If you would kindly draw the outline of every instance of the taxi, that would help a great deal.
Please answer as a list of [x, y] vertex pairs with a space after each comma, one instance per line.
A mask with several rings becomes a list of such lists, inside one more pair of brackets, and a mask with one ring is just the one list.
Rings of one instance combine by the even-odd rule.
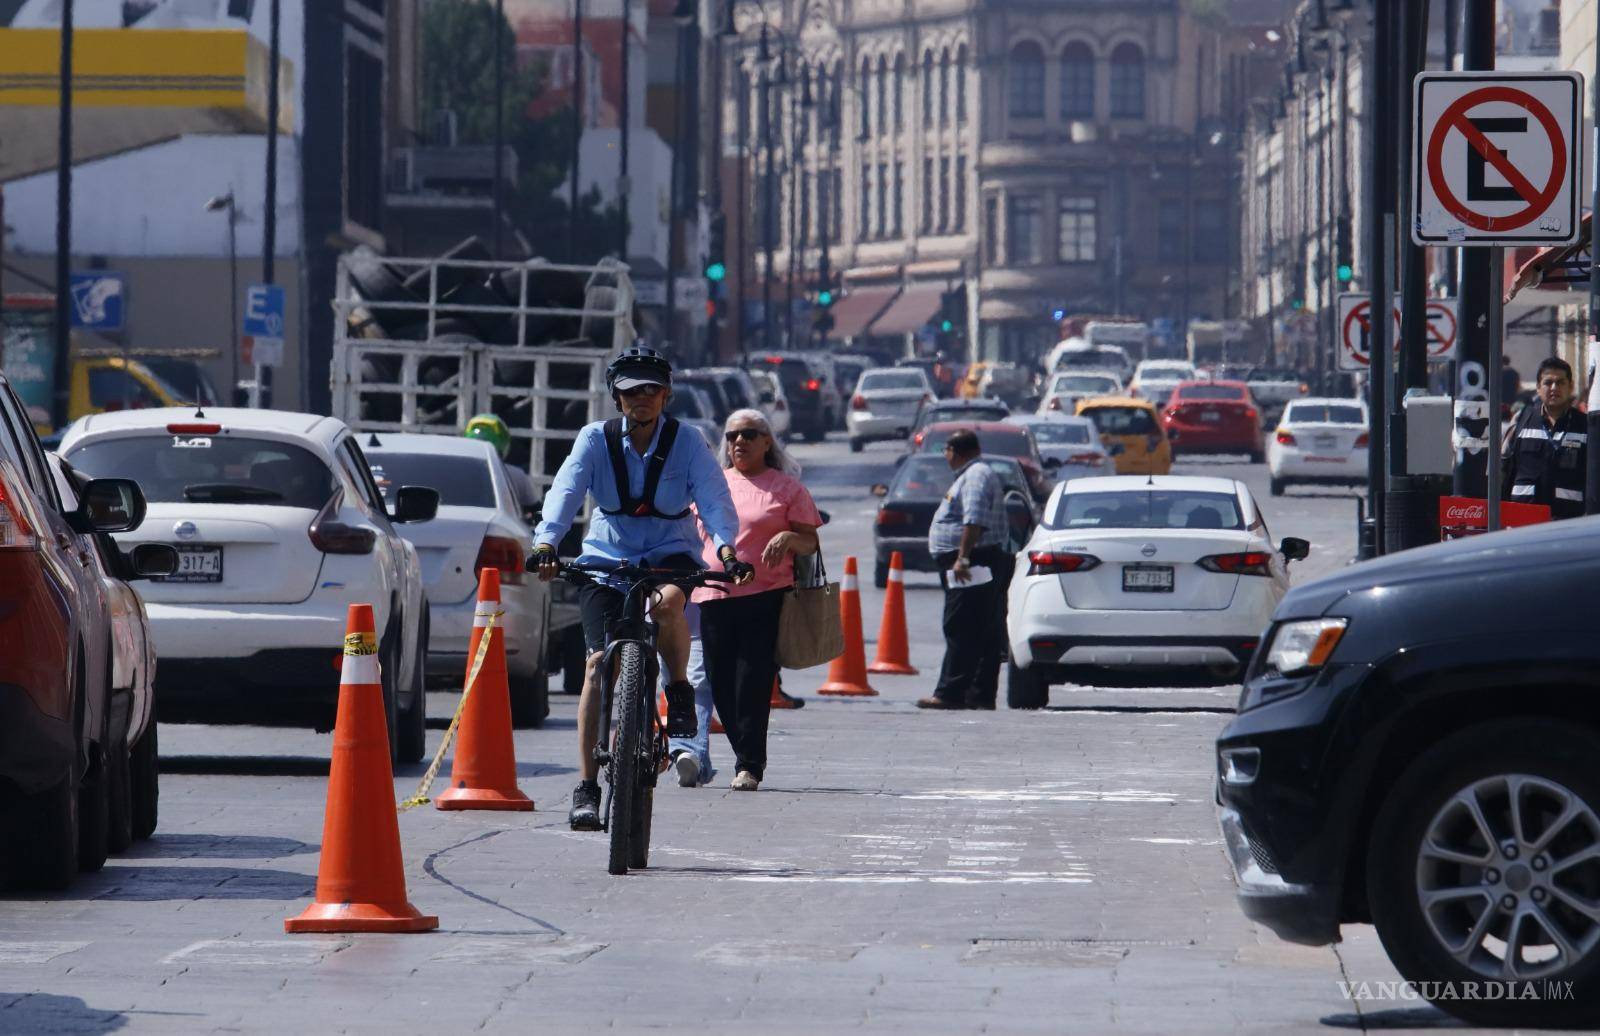
[[1112, 454], [1118, 475], [1165, 475], [1170, 473], [1172, 464], [1171, 444], [1160, 422], [1156, 405], [1147, 400], [1121, 396], [1105, 396], [1080, 401], [1075, 414], [1092, 420], [1100, 432], [1102, 442]]

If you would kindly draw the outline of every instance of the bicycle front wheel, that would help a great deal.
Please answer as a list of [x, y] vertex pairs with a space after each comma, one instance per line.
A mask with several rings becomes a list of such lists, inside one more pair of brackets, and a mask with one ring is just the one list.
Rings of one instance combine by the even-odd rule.
[[632, 861], [637, 811], [643, 783], [641, 764], [644, 754], [643, 703], [650, 704], [646, 682], [648, 672], [642, 647], [635, 643], [625, 643], [619, 649], [614, 699], [616, 711], [615, 736], [609, 763], [610, 805], [608, 824], [610, 840], [608, 871], [614, 875], [626, 874]]

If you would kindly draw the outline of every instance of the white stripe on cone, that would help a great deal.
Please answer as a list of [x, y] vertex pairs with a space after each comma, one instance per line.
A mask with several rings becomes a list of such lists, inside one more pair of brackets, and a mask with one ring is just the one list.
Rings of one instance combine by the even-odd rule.
[[371, 685], [380, 683], [380, 673], [378, 655], [364, 655], [346, 654], [343, 659], [341, 670], [341, 684], [356, 685]]
[[488, 628], [490, 620], [499, 610], [496, 602], [482, 602], [474, 614], [473, 628]]
[[842, 591], [846, 592], [853, 591], [858, 591], [858, 578], [856, 574], [850, 573], [845, 573], [842, 579]]
[[892, 567], [888, 573], [888, 582], [903, 582], [903, 573], [901, 569], [897, 567]]

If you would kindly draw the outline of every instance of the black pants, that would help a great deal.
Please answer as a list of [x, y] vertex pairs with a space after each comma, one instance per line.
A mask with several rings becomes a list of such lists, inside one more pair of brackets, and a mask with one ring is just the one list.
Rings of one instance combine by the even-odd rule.
[[972, 565], [990, 567], [994, 578], [978, 587], [964, 587], [949, 580], [948, 571], [955, 558], [954, 553], [937, 558], [945, 591], [943, 622], [946, 650], [934, 696], [945, 702], [975, 708], [995, 708], [1001, 664], [1006, 654], [1006, 619], [1007, 593], [1015, 565], [1014, 557], [1000, 548], [981, 548], [973, 552]]
[[777, 589], [753, 595], [701, 603], [700, 607], [701, 639], [706, 668], [717, 712], [735, 756], [736, 771], [746, 770], [759, 780], [764, 774], [772, 686], [778, 671], [776, 652], [779, 620], [785, 589]]

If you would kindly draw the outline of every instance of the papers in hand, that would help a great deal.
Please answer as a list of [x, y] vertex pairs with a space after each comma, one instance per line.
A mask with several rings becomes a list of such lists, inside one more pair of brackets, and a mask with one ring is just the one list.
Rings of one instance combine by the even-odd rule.
[[954, 575], [954, 568], [951, 569], [947, 579], [949, 585], [956, 588], [967, 589], [983, 585], [993, 580], [992, 570], [986, 566], [979, 566], [973, 565], [968, 570], [971, 579], [964, 583], [957, 581]]

